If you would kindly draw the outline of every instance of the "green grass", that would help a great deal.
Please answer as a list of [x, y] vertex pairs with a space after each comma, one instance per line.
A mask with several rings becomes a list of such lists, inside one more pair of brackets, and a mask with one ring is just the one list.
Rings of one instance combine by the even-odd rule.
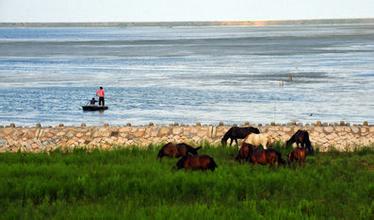
[[[200, 151], [214, 157], [218, 165], [216, 172], [188, 172], [171, 170], [177, 159], [164, 159], [161, 163], [155, 159], [160, 146], [153, 146], [146, 150], [141, 150], [137, 148], [87, 152], [83, 150], [76, 150], [70, 153], [56, 152], [49, 154], [11, 153], [0, 154], [0, 219], [38, 219], [42, 218], [71, 219], [101, 218], [136, 219], [258, 219], [374, 219], [374, 150], [368, 149], [352, 153], [320, 153], [308, 158], [305, 167], [288, 167], [272, 168], [265, 166], [251, 166], [247, 164], [239, 164], [233, 160], [237, 150], [220, 147], [216, 148], [207, 146]], [[290, 149], [282, 149], [283, 155]]]

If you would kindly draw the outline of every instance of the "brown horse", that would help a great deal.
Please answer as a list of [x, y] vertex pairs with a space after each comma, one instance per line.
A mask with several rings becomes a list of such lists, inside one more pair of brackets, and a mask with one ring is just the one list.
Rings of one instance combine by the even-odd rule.
[[186, 156], [189, 154], [196, 155], [198, 154], [198, 150], [202, 148], [200, 147], [195, 148], [187, 144], [183, 143], [176, 144], [169, 142], [162, 147], [159, 152], [157, 158], [161, 160], [163, 156], [178, 158], [176, 157], [181, 157]]
[[250, 149], [250, 144], [243, 142], [242, 141], [241, 148], [239, 150], [238, 154], [235, 158], [235, 160], [239, 161], [241, 163], [244, 161], [248, 161], [249, 157]]
[[254, 146], [249, 144], [249, 160], [252, 164], [256, 165], [257, 164], [265, 165], [268, 164], [271, 166], [280, 165], [278, 164], [284, 165], [285, 163], [281, 156], [281, 153], [276, 150], [271, 148], [262, 150], [257, 148], [254, 148]]
[[314, 151], [309, 138], [309, 133], [305, 130], [303, 130], [299, 129], [290, 139], [286, 141], [286, 146], [290, 146], [294, 143], [296, 143], [298, 148], [300, 146], [307, 149], [307, 151], [309, 154], [313, 154]]
[[217, 166], [213, 158], [207, 155], [188, 155], [186, 156], [185, 156], [178, 161], [176, 165], [176, 169], [183, 169], [183, 168], [187, 170], [209, 170], [214, 171]]
[[307, 152], [306, 148], [296, 147], [293, 151], [288, 154], [288, 163], [290, 164], [294, 162], [298, 162], [300, 166], [305, 164], [305, 160], [306, 158]]

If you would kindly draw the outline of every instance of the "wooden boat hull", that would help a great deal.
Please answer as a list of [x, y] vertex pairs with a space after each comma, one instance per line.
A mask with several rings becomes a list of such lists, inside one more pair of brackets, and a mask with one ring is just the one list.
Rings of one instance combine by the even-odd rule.
[[89, 105], [85, 105], [87, 106], [82, 106], [83, 111], [103, 111], [108, 109], [108, 106], [103, 106]]

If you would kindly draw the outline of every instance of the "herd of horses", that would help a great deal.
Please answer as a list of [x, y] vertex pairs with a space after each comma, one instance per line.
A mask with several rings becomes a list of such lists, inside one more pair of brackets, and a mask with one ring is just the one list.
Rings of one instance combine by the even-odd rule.
[[[288, 154], [286, 160], [282, 159], [281, 153], [277, 150], [273, 148], [268, 135], [260, 132], [259, 129], [252, 127], [231, 127], [224, 135], [220, 142], [225, 146], [230, 138], [230, 147], [234, 140], [239, 147], [238, 139], [243, 139], [243, 140], [238, 153], [235, 159], [241, 163], [246, 162], [257, 164], [274, 166], [291, 164], [296, 163], [300, 165], [304, 165], [306, 156], [313, 153], [314, 151], [310, 141], [308, 132], [305, 130], [299, 130], [286, 141], [286, 146], [290, 146], [296, 142], [297, 147]], [[175, 169], [198, 170], [209, 170], [214, 171], [217, 165], [213, 158], [207, 155], [199, 155], [198, 151], [202, 147], [193, 147], [185, 143], [179, 143], [177, 144], [169, 142], [162, 147], [159, 152], [157, 157], [160, 161], [164, 157], [180, 158], [174, 167]]]

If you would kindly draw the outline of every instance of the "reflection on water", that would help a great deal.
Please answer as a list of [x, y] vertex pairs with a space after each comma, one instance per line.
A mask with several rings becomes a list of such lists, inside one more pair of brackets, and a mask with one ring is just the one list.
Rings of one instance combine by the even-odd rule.
[[[374, 25], [349, 25], [238, 27], [180, 27], [176, 28], [158, 27], [94, 28], [0, 28], [0, 124], [16, 123], [28, 125], [38, 123], [54, 125], [61, 123], [76, 124], [83, 122], [90, 124], [125, 124], [129, 122], [136, 124], [152, 122], [165, 124], [173, 122], [186, 123], [216, 123], [223, 121], [230, 123], [240, 123], [247, 121], [261, 123], [274, 121], [279, 122], [299, 121], [310, 122], [318, 120], [332, 122], [343, 120], [355, 123], [365, 121], [374, 122]], [[108, 111], [102, 112], [82, 112], [81, 106], [94, 96], [96, 88], [101, 85], [106, 88]]]

